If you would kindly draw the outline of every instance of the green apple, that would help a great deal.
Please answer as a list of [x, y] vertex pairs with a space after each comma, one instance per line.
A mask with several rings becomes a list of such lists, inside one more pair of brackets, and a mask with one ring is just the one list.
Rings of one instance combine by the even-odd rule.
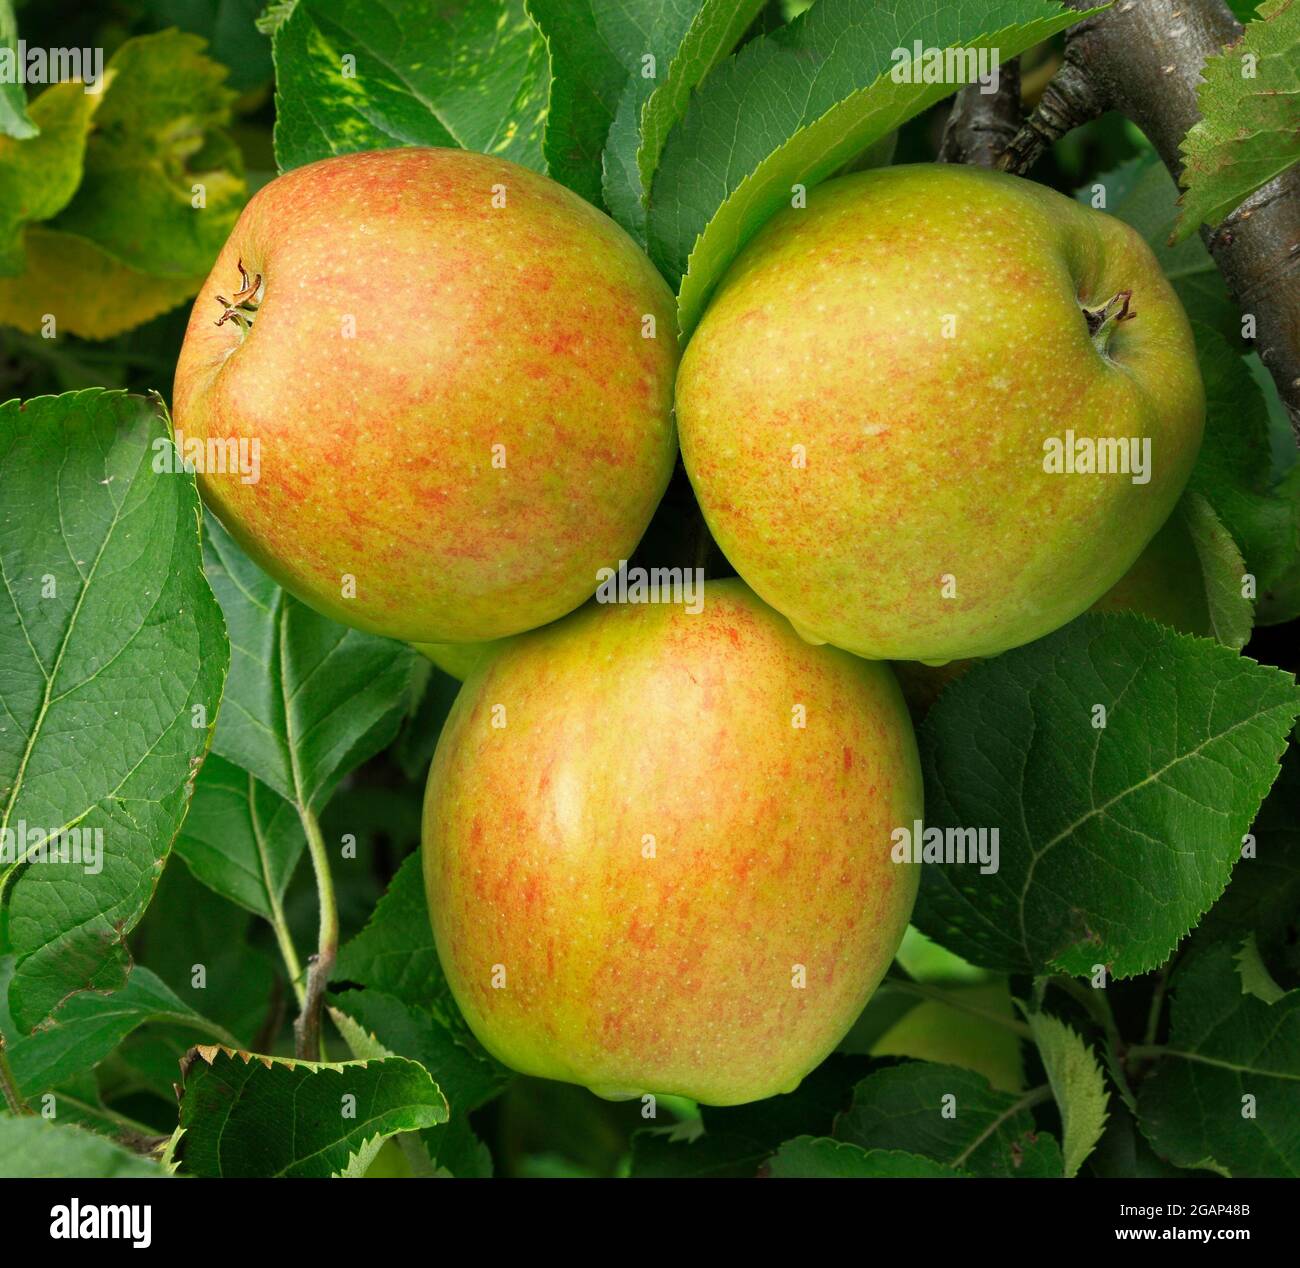
[[173, 420], [182, 455], [199, 453], [199, 483], [206, 501], [245, 549], [290, 592], [337, 621], [406, 641], [464, 643], [494, 639], [551, 621], [576, 607], [596, 591], [598, 570], [630, 555], [664, 491], [676, 457], [670, 398], [677, 354], [671, 292], [642, 252], [612, 221], [561, 185], [507, 161], [458, 150], [405, 148], [336, 157], [289, 172], [264, 187], [248, 204], [195, 303], [176, 373]]
[[[1213, 633], [1200, 560], [1190, 531], [1181, 510], [1176, 510], [1153, 538], [1131, 569], [1090, 608], [1094, 611], [1133, 611], [1189, 634], [1208, 637]], [[935, 667], [919, 662], [896, 662], [894, 669], [907, 702], [915, 715], [924, 715], [950, 683], [965, 673], [975, 661], [967, 658]]]
[[424, 873], [436, 945], [451, 990], [478, 1039], [499, 1059], [528, 1074], [581, 1084], [608, 1098], [671, 1093], [722, 1106], [789, 1091], [837, 1046], [884, 975], [906, 929], [918, 885], [917, 866], [891, 860], [891, 834], [923, 813], [919, 763], [907, 710], [889, 668], [802, 641], [786, 621], [734, 579], [707, 584], [702, 611], [693, 615], [681, 605], [589, 605], [557, 624], [520, 637], [471, 672], [445, 724], [430, 771], [423, 822]]
[[1175, 506], [1201, 444], [1204, 398], [1188, 322], [1150, 250], [1129, 226], [1032, 182], [978, 169], [936, 163], [845, 175], [812, 190], [806, 207], [775, 215], [733, 263], [685, 352], [675, 398], [684, 460], [710, 529], [738, 573], [806, 636], [868, 657], [930, 661], [991, 655], [1042, 636], [1080, 614], [1123, 576]]

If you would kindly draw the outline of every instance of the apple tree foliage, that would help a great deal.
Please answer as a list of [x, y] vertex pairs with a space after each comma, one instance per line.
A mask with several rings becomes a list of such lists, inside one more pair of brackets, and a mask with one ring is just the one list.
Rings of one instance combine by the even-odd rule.
[[[622, 223], [676, 288], [681, 329], [689, 336], [727, 264], [778, 207], [846, 166], [931, 160], [954, 83], [896, 83], [893, 50], [953, 46], [1042, 60], [1077, 14], [1049, 0], [819, 0], [811, 7], [750, 0], [454, 0], [279, 0], [267, 6], [137, 0], [81, 6], [76, 31], [58, 30], [36, 5], [0, 0], [0, 51], [28, 45], [105, 47], [102, 87], [0, 83], [0, 765], [0, 822], [19, 852], [0, 855], [0, 1030], [8, 1111], [0, 1115], [0, 1175], [431, 1175], [832, 1176], [1300, 1175], [1300, 756], [1296, 744], [1295, 621], [1300, 614], [1300, 474], [1277, 395], [1196, 232], [1295, 160], [1297, 7], [1280, 0], [1239, 6], [1258, 77], [1207, 66], [1181, 194], [1142, 137], [1107, 119], [1060, 143], [1044, 178], [1132, 224], [1154, 249], [1192, 319], [1208, 398], [1207, 440], [1182, 509], [1196, 541], [1215, 638], [1193, 638], [1134, 615], [1093, 615], [976, 667], [946, 690], [919, 726], [929, 825], [999, 824], [1003, 865], [930, 865], [898, 963], [836, 1052], [788, 1096], [721, 1110], [664, 1098], [654, 1113], [515, 1076], [478, 1046], [452, 1001], [434, 950], [416, 856], [423, 773], [457, 685], [408, 647], [337, 626], [281, 591], [201, 508], [192, 474], [158, 471], [171, 373], [189, 300], [251, 191], [275, 174], [332, 154], [405, 145], [463, 146], [548, 172]], [[39, 825], [102, 832], [111, 845], [98, 872], [28, 865]], [[296, 1056], [292, 1019], [316, 996], [326, 1019], [312, 1058]], [[337, 922], [338, 955], [324, 966], [312, 955], [323, 919]]]

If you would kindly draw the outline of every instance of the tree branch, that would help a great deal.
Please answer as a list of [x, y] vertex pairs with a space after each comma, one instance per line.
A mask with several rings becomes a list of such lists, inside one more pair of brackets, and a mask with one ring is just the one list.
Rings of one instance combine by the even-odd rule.
[[1019, 59], [1014, 59], [1000, 66], [998, 91], [985, 94], [978, 83], [969, 84], [957, 94], [946, 124], [937, 161], [991, 167], [1019, 130], [1022, 122]]
[[[1068, 34], [1066, 62], [1041, 102], [1010, 146], [1006, 167], [1023, 172], [1045, 145], [1078, 124], [1108, 109], [1116, 109], [1143, 130], [1176, 180], [1182, 173], [1181, 141], [1201, 116], [1195, 92], [1206, 60], [1240, 38], [1242, 29], [1223, 0], [1117, 0], [1109, 9], [1077, 24]], [[1201, 234], [1241, 311], [1255, 317], [1257, 350], [1275, 382], [1297, 435], [1300, 439], [1300, 168], [1293, 167], [1249, 198], [1216, 229], [1202, 227]], [[1070, 8], [1085, 9], [1090, 0], [1063, 0]]]

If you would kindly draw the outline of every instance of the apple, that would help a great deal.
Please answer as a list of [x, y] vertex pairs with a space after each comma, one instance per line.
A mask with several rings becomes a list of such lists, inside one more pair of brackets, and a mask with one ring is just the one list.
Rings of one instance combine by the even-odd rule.
[[287, 589], [320, 612], [355, 627], [411, 642], [469, 643], [499, 638], [551, 621], [578, 606], [598, 588], [597, 571], [631, 554], [664, 491], [676, 456], [670, 397], [677, 358], [672, 294], [638, 246], [607, 217], [550, 179], [500, 159], [452, 149], [404, 148], [335, 157], [289, 172], [264, 187], [247, 205], [195, 303], [174, 381], [174, 423], [181, 456], [195, 452], [204, 499], [248, 553]]
[[447, 720], [430, 771], [423, 817], [423, 872], [436, 945], [451, 990], [475, 1035], [493, 1055], [523, 1073], [584, 1085], [605, 1098], [673, 1093], [720, 1106], [788, 1092], [835, 1048], [880, 982], [903, 936], [916, 897], [918, 867], [892, 861], [891, 833], [923, 813], [919, 763], [908, 713], [889, 668], [808, 643], [736, 579], [707, 583], [701, 612], [670, 604], [588, 605], [559, 623], [519, 637], [472, 670]]
[[481, 657], [493, 655], [506, 640], [495, 640], [490, 642], [461, 644], [445, 643], [414, 643], [415, 648], [439, 669], [454, 679], [462, 681], [471, 673]]
[[[1188, 634], [1209, 637], [1213, 632], [1200, 560], [1190, 531], [1181, 512], [1175, 510], [1124, 577], [1091, 606], [1092, 611], [1134, 611]], [[893, 666], [904, 696], [915, 716], [924, 715], [950, 683], [964, 674], [977, 661], [965, 658], [936, 667], [919, 662], [899, 662]]]
[[[850, 174], [813, 189], [806, 208], [783, 210], [758, 233], [731, 266], [684, 354], [675, 392], [684, 462], [713, 536], [739, 574], [806, 636], [869, 657], [933, 662], [992, 655], [1044, 635], [1081, 613], [1123, 576], [1172, 510], [1194, 464], [1203, 428], [1204, 397], [1187, 320], [1150, 250], [1129, 226], [1032, 182], [979, 169], [935, 163]], [[1109, 473], [1084, 473], [1089, 457]]]

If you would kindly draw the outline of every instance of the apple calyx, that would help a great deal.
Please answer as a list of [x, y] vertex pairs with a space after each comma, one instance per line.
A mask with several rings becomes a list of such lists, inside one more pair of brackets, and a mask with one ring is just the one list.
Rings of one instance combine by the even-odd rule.
[[223, 312], [215, 323], [218, 327], [228, 320], [232, 320], [240, 330], [241, 334], [251, 328], [254, 316], [262, 299], [263, 275], [259, 273], [251, 277], [240, 259], [236, 262], [241, 280], [239, 289], [230, 300], [220, 294], [214, 297], [223, 307]]
[[1090, 337], [1100, 353], [1106, 354], [1111, 340], [1120, 323], [1135, 318], [1137, 314], [1131, 307], [1132, 290], [1123, 290], [1115, 294], [1102, 305], [1094, 308], [1080, 306], [1087, 323]]

